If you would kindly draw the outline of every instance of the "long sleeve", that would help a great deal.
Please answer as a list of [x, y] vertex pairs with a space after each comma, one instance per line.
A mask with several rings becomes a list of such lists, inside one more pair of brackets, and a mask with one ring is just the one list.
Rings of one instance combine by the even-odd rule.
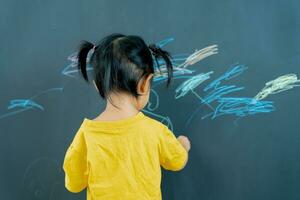
[[169, 130], [167, 126], [163, 125], [163, 130], [159, 136], [160, 140], [160, 163], [162, 167], [168, 170], [176, 171], [181, 170], [187, 160], [188, 154], [187, 152], [177, 139], [173, 133]]
[[75, 136], [72, 142], [66, 152], [63, 165], [63, 169], [65, 173], [65, 187], [71, 192], [76, 193], [81, 191], [85, 188], [87, 187], [88, 178], [89, 170], [88, 172], [87, 151], [86, 144], [83, 132], [81, 128], [80, 128], [75, 135]]

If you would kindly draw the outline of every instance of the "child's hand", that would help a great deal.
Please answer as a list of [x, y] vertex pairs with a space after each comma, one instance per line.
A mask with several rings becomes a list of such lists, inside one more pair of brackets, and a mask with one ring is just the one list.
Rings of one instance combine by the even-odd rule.
[[186, 150], [187, 151], [189, 151], [191, 147], [189, 139], [185, 136], [181, 135], [179, 136], [178, 136], [177, 140], [179, 141]]

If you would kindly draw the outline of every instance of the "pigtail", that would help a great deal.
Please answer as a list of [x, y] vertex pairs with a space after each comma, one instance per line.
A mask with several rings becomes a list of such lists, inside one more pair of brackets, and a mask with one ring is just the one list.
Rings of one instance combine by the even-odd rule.
[[171, 61], [171, 57], [169, 53], [166, 51], [161, 49], [161, 48], [154, 44], [150, 44], [152, 45], [149, 45], [149, 49], [150, 49], [154, 57], [158, 67], [159, 67], [158, 60], [160, 58], [161, 58], [165, 61], [168, 75], [167, 84], [168, 87], [173, 77], [173, 66]]
[[94, 46], [93, 44], [87, 41], [83, 41], [81, 45], [80, 46], [79, 51], [77, 56], [78, 60], [78, 66], [77, 66], [79, 71], [81, 71], [81, 73], [84, 79], [88, 82], [89, 82], [88, 79], [86, 67], [87, 63], [87, 57], [89, 52]]

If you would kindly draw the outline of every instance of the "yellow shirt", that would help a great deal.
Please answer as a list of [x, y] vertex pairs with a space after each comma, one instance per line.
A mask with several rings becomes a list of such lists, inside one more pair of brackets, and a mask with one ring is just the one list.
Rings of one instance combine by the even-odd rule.
[[65, 187], [70, 191], [76, 193], [81, 191], [87, 187], [87, 200], [161, 200], [161, 165], [164, 169], [175, 171], [181, 169], [185, 163], [187, 158], [187, 152], [177, 140], [173, 133], [162, 123], [150, 118], [140, 112], [134, 116], [124, 119], [116, 121], [96, 121], [85, 118], [66, 152], [64, 160], [63, 167], [65, 174]]

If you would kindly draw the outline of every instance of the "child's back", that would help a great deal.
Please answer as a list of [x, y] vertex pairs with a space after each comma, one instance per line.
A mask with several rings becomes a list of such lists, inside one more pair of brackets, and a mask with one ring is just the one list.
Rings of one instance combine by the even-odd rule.
[[171, 131], [163, 124], [146, 116], [141, 112], [133, 116], [122, 120], [114, 121], [98, 121], [90, 120], [85, 118], [74, 139], [67, 152], [64, 164], [64, 169], [66, 173], [66, 187], [71, 191], [78, 192], [87, 187], [87, 199], [108, 199], [112, 200], [131, 199], [137, 200], [148, 199], [153, 199], [157, 200], [161, 199], [160, 182], [161, 184], [161, 170], [160, 165], [169, 170], [179, 170], [184, 166], [187, 159], [187, 152], [177, 140]]
[[78, 54], [78, 66], [85, 80], [88, 81], [86, 66], [88, 53], [93, 49], [90, 63], [93, 67], [94, 84], [101, 97], [107, 101], [105, 110], [94, 120], [85, 118], [82, 123], [66, 153], [63, 165], [65, 173], [65, 187], [72, 192], [79, 192], [87, 187], [87, 200], [161, 200], [161, 195], [160, 187], [161, 179], [160, 165], [169, 170], [178, 170], [184, 167], [187, 161], [190, 145], [187, 137], [181, 136], [176, 139], [173, 133], [163, 124], [144, 115], [141, 111], [148, 102], [153, 78], [155, 72], [153, 60], [162, 59], [166, 62], [162, 75], [169, 85], [172, 75], [173, 69], [169, 54], [155, 45], [147, 46], [139, 36], [127, 36], [120, 34], [113, 34], [104, 38], [97, 46], [87, 42], [83, 43]]

